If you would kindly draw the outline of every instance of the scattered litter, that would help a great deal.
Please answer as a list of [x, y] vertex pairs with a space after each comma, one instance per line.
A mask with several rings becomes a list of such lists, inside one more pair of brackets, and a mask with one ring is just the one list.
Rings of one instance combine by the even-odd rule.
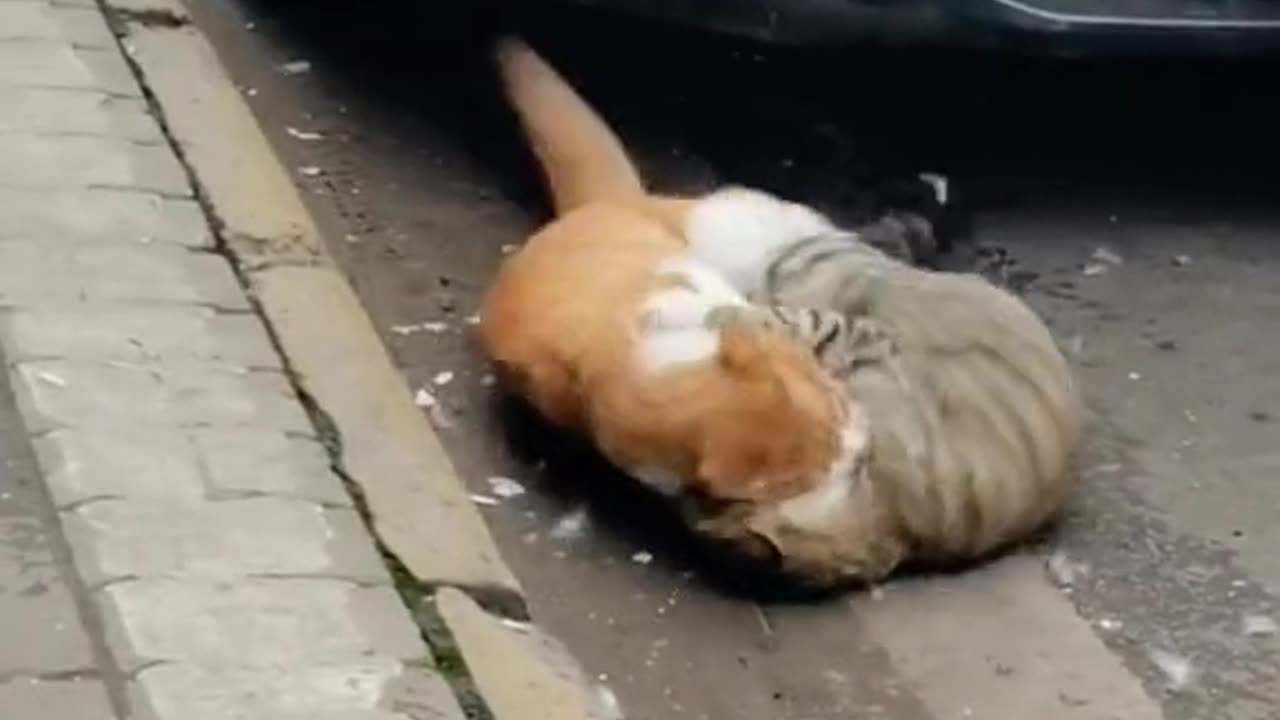
[[885, 591], [882, 585], [877, 585], [872, 587], [869, 594], [872, 600], [878, 602], [883, 600], [885, 596]]
[[919, 174], [919, 179], [929, 185], [934, 190], [935, 198], [939, 205], [946, 206], [949, 201], [949, 182], [947, 178], [941, 174], [929, 172]]
[[1056, 550], [1046, 561], [1046, 569], [1051, 579], [1057, 587], [1065, 589], [1072, 588], [1078, 579], [1088, 574], [1088, 569], [1086, 565], [1070, 560], [1064, 551]]
[[1104, 246], [1098, 246], [1091, 255], [1092, 259], [1100, 262], [1104, 262], [1113, 265], [1121, 265], [1124, 261], [1122, 257], [1118, 254]]
[[455, 426], [454, 421], [443, 404], [437, 404], [428, 408], [428, 417], [433, 426], [439, 429], [449, 429]]
[[298, 168], [299, 175], [300, 174], [306, 177], [318, 177], [323, 173], [322, 169], [316, 166], [305, 166]]
[[1128, 378], [1135, 381], [1141, 379], [1142, 377], [1141, 373], [1135, 371], [1128, 373]]
[[251, 32], [256, 29], [256, 23], [252, 22], [245, 23], [245, 29]]
[[1173, 265], [1180, 267], [1184, 267], [1192, 263], [1192, 258], [1188, 255], [1181, 254], [1175, 255], [1172, 259]]
[[256, 97], [259, 93], [258, 89], [253, 87], [245, 88], [245, 94], [250, 97]]
[[599, 697], [599, 704], [605, 720], [622, 720], [622, 703], [618, 701], [618, 697], [608, 686], [603, 684], [595, 685], [595, 692]]
[[1245, 615], [1242, 620], [1242, 628], [1245, 635], [1255, 637], [1259, 637], [1275, 635], [1279, 629], [1276, 622], [1269, 617], [1261, 615]]
[[1120, 621], [1113, 618], [1104, 618], [1099, 621], [1098, 625], [1104, 630], [1110, 632], [1118, 631], [1123, 628], [1123, 623]]
[[478, 505], [491, 506], [496, 506], [500, 503], [498, 500], [490, 496], [476, 493], [477, 494], [471, 494], [471, 500]]
[[499, 476], [494, 476], [487, 479], [488, 482], [494, 495], [506, 499], [517, 497], [525, 494], [526, 490], [522, 484], [510, 478]]
[[300, 141], [311, 142], [319, 141], [324, 139], [324, 135], [317, 132], [299, 130], [293, 127], [286, 127], [285, 129], [287, 134]]
[[518, 249], [518, 246], [514, 244], [503, 244], [500, 249], [501, 253], [505, 255], [513, 253], [514, 251]]
[[480, 382], [482, 386], [487, 387], [492, 386], [496, 383], [495, 378], [492, 374], [486, 374], [481, 377]]
[[1108, 271], [1108, 265], [1101, 263], [1086, 263], [1082, 269], [1082, 275], [1089, 277], [1103, 275]]
[[304, 60], [297, 60], [288, 62], [279, 66], [280, 71], [285, 74], [294, 76], [309, 73], [312, 68], [311, 62]]
[[580, 537], [585, 533], [589, 518], [586, 507], [582, 506], [563, 515], [556, 523], [549, 534], [554, 540], [572, 540]]
[[631, 556], [632, 562], [643, 565], [647, 565], [651, 563], [653, 559], [652, 553], [645, 551], [638, 551]]
[[481, 319], [479, 314], [473, 314], [468, 316], [465, 320], [466, 324], [470, 325], [475, 326], [480, 324]]
[[1186, 687], [1190, 681], [1193, 671], [1191, 662], [1188, 658], [1160, 649], [1152, 649], [1149, 654], [1151, 660], [1166, 677], [1170, 689], [1179, 690]]
[[66, 387], [67, 383], [65, 379], [55, 374], [45, 371], [36, 372], [36, 377], [40, 380], [51, 385], [58, 387]]
[[452, 382], [455, 376], [455, 374], [451, 371], [443, 371], [436, 374], [433, 378], [432, 382], [437, 386], [443, 386]]
[[437, 400], [426, 388], [419, 388], [415, 394], [414, 401], [417, 406], [423, 408], [435, 408], [438, 404]]
[[390, 328], [391, 332], [400, 335], [405, 336], [424, 331], [436, 334], [440, 334], [446, 332], [449, 327], [447, 323], [436, 321], [428, 321], [426, 322], [403, 325], [397, 325]]

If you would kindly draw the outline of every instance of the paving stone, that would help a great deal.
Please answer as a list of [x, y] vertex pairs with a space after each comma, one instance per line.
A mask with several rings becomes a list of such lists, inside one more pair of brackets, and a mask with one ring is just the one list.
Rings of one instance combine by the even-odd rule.
[[326, 579], [252, 578], [230, 583], [164, 579], [124, 581], [106, 586], [98, 595], [111, 649], [124, 668], [134, 669], [153, 661], [186, 662], [205, 667], [270, 671], [281, 668], [303, 668], [379, 658], [418, 662], [426, 655], [420, 636], [395, 592], [390, 586], [360, 587], [346, 581]]
[[69, 43], [78, 47], [89, 47], [99, 49], [116, 49], [116, 41], [100, 12], [91, 7], [61, 7], [39, 2], [16, 3], [5, 9], [4, 23], [0, 25], [0, 41], [35, 40]]
[[192, 438], [204, 466], [209, 497], [231, 497], [260, 493], [304, 499], [331, 506], [352, 506], [352, 499], [336, 474], [332, 471], [328, 455], [316, 440], [256, 429], [192, 430]]
[[103, 301], [180, 303], [206, 305], [232, 310], [249, 310], [249, 304], [228, 263], [220, 256], [190, 251], [174, 246], [110, 244], [95, 245], [24, 242], [0, 242], [0, 306], [36, 307], [83, 302], [97, 303]]
[[0, 102], [6, 102], [6, 86], [78, 89], [132, 97], [142, 97], [141, 91], [132, 72], [117, 49], [98, 50], [51, 43], [0, 42]]
[[103, 188], [83, 188], [52, 191], [0, 186], [0, 205], [3, 209], [4, 222], [0, 226], [0, 242], [15, 240], [43, 244], [55, 242], [66, 243], [176, 244], [190, 247], [213, 248], [213, 237], [202, 210], [194, 200], [164, 197], [153, 193]]
[[32, 682], [30, 678], [18, 677], [0, 684], [0, 717], [9, 720], [36, 720], [40, 718], [53, 718], [57, 720], [116, 720], [108, 700], [104, 688], [100, 682], [93, 679]]
[[281, 367], [281, 362], [259, 318], [246, 314], [229, 314], [198, 306], [153, 306], [97, 304], [91, 308], [83, 305], [48, 309], [0, 311], [0, 339], [12, 350], [7, 354], [11, 363], [33, 359], [106, 360], [140, 364], [159, 361], [201, 361], [241, 368], [272, 369]]
[[49, 88], [11, 88], [3, 91], [4, 102], [0, 104], [0, 133], [54, 135], [81, 134], [119, 138], [136, 143], [162, 144], [166, 142], [158, 124], [148, 111], [145, 101], [139, 98], [120, 97], [86, 91]]
[[55, 504], [61, 508], [95, 498], [111, 497], [130, 499], [138, 498], [173, 506], [203, 502], [206, 488], [198, 457], [185, 433], [174, 429], [121, 427], [110, 428], [65, 428], [52, 431], [34, 440], [33, 444]]
[[136, 365], [49, 360], [19, 363], [12, 372], [16, 392], [30, 430], [39, 433], [63, 427], [110, 429], [114, 427], [257, 427], [307, 435], [314, 430], [283, 374], [266, 372], [234, 372], [221, 368], [194, 364]]
[[230, 718], [270, 718], [274, 720], [460, 720], [464, 717], [450, 689], [439, 675], [429, 668], [407, 666], [398, 660], [370, 659], [341, 664], [312, 666], [295, 669], [271, 668], [207, 668], [184, 663], [167, 664], [140, 671], [135, 685], [136, 702], [146, 702], [159, 720], [226, 720]]
[[526, 720], [531, 708], [537, 708], [538, 720], [621, 720], [622, 716], [612, 692], [589, 679], [563, 645], [533, 625], [509, 623], [484, 611], [466, 593], [446, 587], [436, 594], [435, 599], [439, 613], [460, 649], [479, 691], [497, 720]]
[[326, 509], [301, 501], [265, 497], [181, 506], [172, 506], [128, 500], [107, 500], [86, 504], [63, 514], [63, 526], [73, 549], [81, 576], [90, 586], [128, 577], [236, 580], [247, 576], [322, 576], [348, 579], [363, 583], [386, 582], [387, 573], [357, 514], [349, 509]]
[[[94, 661], [80, 624], [76, 607], [55, 566], [39, 523], [28, 517], [5, 517], [14, 498], [0, 498], [0, 639], [0, 679], [12, 674], [31, 674], [63, 672], [93, 668]], [[0, 712], [2, 718], [14, 717]]]
[[191, 194], [189, 182], [182, 166], [167, 146], [135, 143], [118, 138], [72, 135], [0, 134], [0, 185], [38, 189], [56, 189], [100, 186], [141, 190], [185, 197]]

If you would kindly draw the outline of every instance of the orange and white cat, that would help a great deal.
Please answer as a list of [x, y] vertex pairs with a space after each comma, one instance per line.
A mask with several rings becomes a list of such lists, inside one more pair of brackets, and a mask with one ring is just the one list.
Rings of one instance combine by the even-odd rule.
[[807, 349], [780, 334], [753, 328], [717, 330], [707, 320], [712, 309], [746, 301], [719, 276], [688, 257], [676, 225], [683, 214], [682, 201], [648, 197], [621, 144], [605, 124], [539, 56], [518, 40], [499, 44], [498, 65], [511, 102], [545, 174], [557, 216], [504, 261], [483, 302], [479, 336], [505, 387], [522, 396], [553, 423], [588, 434], [606, 457], [658, 491], [673, 495], [702, 494], [723, 500], [764, 501], [850, 485], [868, 439], [863, 420]]

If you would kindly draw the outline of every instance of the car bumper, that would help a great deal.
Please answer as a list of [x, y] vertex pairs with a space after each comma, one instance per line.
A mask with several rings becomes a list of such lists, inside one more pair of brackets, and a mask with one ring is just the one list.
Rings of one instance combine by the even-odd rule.
[[578, 4], [625, 11], [693, 27], [785, 45], [838, 45], [856, 42], [925, 43], [959, 46], [1012, 48], [1055, 54], [1233, 53], [1280, 49], [1280, 2], [1268, 0], [792, 0], [572, 0]]

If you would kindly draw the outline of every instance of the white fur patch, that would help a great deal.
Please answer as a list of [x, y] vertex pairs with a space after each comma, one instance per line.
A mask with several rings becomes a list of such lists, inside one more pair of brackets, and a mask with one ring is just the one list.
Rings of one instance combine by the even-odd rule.
[[781, 503], [778, 508], [779, 516], [788, 523], [798, 527], [822, 531], [847, 508], [849, 498], [860, 475], [859, 466], [864, 460], [870, 441], [867, 420], [858, 407], [851, 407], [847, 418], [840, 431], [838, 452], [823, 481], [818, 487]]
[[689, 214], [684, 230], [692, 257], [724, 274], [729, 283], [741, 293], [749, 294], [759, 289], [771, 257], [777, 250], [811, 236], [836, 230], [828, 219], [807, 206], [782, 200], [766, 193], [744, 188], [728, 188], [712, 194], [696, 202]]
[[718, 273], [684, 256], [677, 256], [663, 263], [658, 270], [658, 276], [677, 276], [685, 285], [656, 289], [649, 297], [642, 310], [640, 352], [642, 366], [655, 373], [683, 365], [709, 361], [715, 358], [719, 350], [720, 334], [708, 326], [708, 316], [714, 308], [728, 304], [743, 304], [747, 302]]

